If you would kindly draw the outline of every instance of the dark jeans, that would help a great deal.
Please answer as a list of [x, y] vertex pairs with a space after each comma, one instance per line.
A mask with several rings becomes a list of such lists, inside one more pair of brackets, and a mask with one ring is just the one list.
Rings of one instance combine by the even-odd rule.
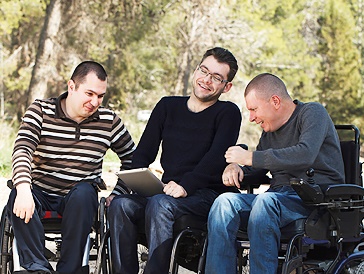
[[90, 232], [98, 206], [98, 201], [97, 194], [93, 186], [88, 183], [80, 183], [73, 187], [65, 197], [55, 196], [50, 195], [41, 191], [35, 186], [32, 191], [36, 206], [36, 209], [28, 225], [23, 220], [17, 217], [13, 214], [13, 207], [16, 196], [16, 188], [11, 191], [7, 206], [8, 213], [17, 243], [19, 253], [20, 265], [27, 270], [31, 271], [52, 269], [48, 261], [44, 256], [44, 248], [45, 238], [43, 226], [41, 220], [47, 210], [56, 211], [62, 216], [61, 232], [62, 236], [61, 258], [57, 265], [57, 271], [64, 273], [76, 273], [81, 271], [82, 259], [87, 238]]
[[112, 258], [113, 268], [114, 274], [137, 274], [139, 269], [137, 253], [137, 246], [138, 232], [143, 231], [143, 225], [145, 222], [145, 231], [147, 239], [149, 252], [148, 259], [144, 274], [161, 274], [168, 273], [170, 259], [173, 243], [173, 227], [174, 221], [184, 214], [193, 214], [207, 219], [210, 208], [214, 200], [219, 195], [215, 191], [208, 189], [202, 189], [190, 196], [183, 198], [176, 198], [163, 194], [156, 195], [152, 197], [146, 198], [133, 194], [127, 194], [116, 196], [113, 200], [108, 210], [108, 217], [110, 225]]

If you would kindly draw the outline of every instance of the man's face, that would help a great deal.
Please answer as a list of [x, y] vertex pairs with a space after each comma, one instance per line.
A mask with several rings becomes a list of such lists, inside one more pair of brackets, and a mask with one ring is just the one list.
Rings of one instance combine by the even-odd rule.
[[[232, 85], [230, 82], [228, 83], [216, 81], [216, 79], [227, 80], [227, 75], [230, 69], [228, 64], [218, 63], [216, 59], [212, 56], [208, 56], [196, 69], [193, 76], [193, 94], [190, 96], [195, 96], [199, 100], [203, 102], [207, 102], [216, 101], [222, 93], [229, 91]], [[215, 79], [212, 78], [215, 76]]]
[[249, 111], [249, 118], [250, 122], [254, 122], [260, 125], [262, 129], [266, 132], [273, 132], [280, 128], [279, 115], [277, 108], [272, 99], [272, 97], [268, 99], [259, 97], [256, 96], [256, 92], [254, 90], [250, 92], [245, 98], [246, 106]]
[[71, 79], [68, 83], [68, 89], [70, 100], [69, 100], [72, 113], [75, 117], [72, 118], [86, 118], [90, 116], [95, 113], [98, 108], [101, 104], [107, 89], [107, 80], [103, 81], [99, 80], [95, 73], [91, 72], [86, 77], [84, 83], [80, 84], [76, 91], [75, 84]]

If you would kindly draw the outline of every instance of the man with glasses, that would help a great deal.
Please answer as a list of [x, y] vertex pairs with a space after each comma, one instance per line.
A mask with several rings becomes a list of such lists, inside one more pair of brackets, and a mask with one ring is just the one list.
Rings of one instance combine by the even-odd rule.
[[164, 172], [162, 180], [165, 184], [164, 193], [147, 198], [134, 194], [112, 195], [108, 198], [109, 212], [108, 216], [110, 224], [113, 273], [133, 274], [138, 273], [137, 244], [138, 225], [145, 223], [145, 231], [148, 243], [149, 252], [147, 264], [144, 273], [156, 273], [161, 274], [168, 273], [168, 269], [173, 242], [173, 227], [174, 221], [184, 214], [194, 214], [206, 219], [210, 208], [214, 200], [220, 193], [228, 191], [235, 191], [235, 188], [223, 186], [221, 175], [226, 165], [224, 153], [228, 147], [236, 143], [240, 129], [241, 115], [237, 106], [233, 103], [218, 100], [221, 94], [229, 91], [232, 86], [232, 81], [238, 69], [237, 60], [228, 50], [216, 47], [207, 51], [193, 73], [191, 96], [187, 97], [165, 97], [160, 100], [153, 111], [133, 157], [132, 168], [148, 167], [156, 158], [160, 144], [162, 144], [161, 161]]

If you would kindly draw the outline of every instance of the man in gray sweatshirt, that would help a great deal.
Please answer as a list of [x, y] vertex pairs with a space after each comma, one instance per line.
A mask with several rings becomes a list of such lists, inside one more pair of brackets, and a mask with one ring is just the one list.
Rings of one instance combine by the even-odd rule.
[[315, 170], [314, 180], [322, 189], [331, 184], [344, 183], [344, 168], [338, 136], [332, 120], [323, 106], [317, 103], [303, 103], [296, 100], [292, 100], [283, 81], [276, 76], [268, 73], [257, 75], [248, 85], [245, 91], [245, 101], [250, 114], [250, 121], [260, 125], [263, 131], [256, 151], [247, 151], [238, 146], [229, 147], [225, 155], [226, 161], [230, 164], [226, 167], [222, 176], [223, 182], [226, 186], [235, 186], [239, 188], [244, 178], [251, 177], [259, 179], [269, 171], [271, 175], [270, 187], [265, 193], [257, 194], [226, 193], [219, 196], [215, 201], [210, 211], [208, 225], [208, 245], [206, 267], [206, 273], [213, 274], [236, 273], [236, 236], [240, 225], [247, 226], [250, 243], [250, 274], [275, 273], [278, 265], [278, 251], [280, 239], [280, 229], [294, 220], [308, 217], [312, 209], [304, 205], [301, 199], [289, 184], [290, 178], [296, 177], [306, 179], [306, 172], [310, 167]]

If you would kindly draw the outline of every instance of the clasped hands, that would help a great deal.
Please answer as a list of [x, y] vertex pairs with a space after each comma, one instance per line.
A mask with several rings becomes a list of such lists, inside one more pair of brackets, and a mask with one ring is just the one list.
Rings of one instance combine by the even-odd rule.
[[244, 175], [243, 170], [238, 165], [245, 165], [252, 166], [252, 157], [253, 153], [247, 150], [246, 150], [239, 146], [231, 146], [225, 153], [226, 162], [230, 164], [225, 168], [222, 176], [223, 184], [227, 186], [235, 186], [240, 189], [240, 183], [243, 179]]

